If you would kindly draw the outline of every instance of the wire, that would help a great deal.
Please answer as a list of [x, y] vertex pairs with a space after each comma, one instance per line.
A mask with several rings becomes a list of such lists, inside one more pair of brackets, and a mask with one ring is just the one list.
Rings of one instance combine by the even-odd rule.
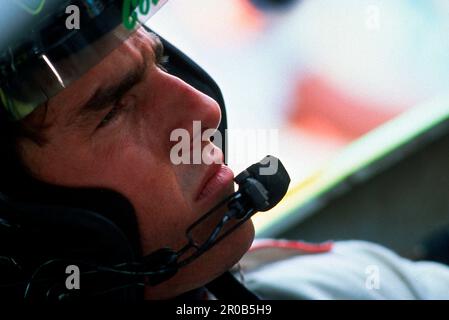
[[40, 265], [34, 272], [28, 282], [24, 292], [24, 299], [25, 301], [28, 300], [32, 285], [35, 277], [47, 266], [51, 265], [53, 263], [58, 262], [61, 260], [59, 259], [51, 259], [53, 260], [48, 260], [48, 261]]

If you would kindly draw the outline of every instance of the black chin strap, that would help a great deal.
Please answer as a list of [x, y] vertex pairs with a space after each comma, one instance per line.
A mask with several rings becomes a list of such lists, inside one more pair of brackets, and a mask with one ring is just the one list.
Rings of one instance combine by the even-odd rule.
[[240, 301], [253, 301], [260, 300], [260, 298], [248, 289], [229, 272], [225, 272], [225, 273], [205, 286], [218, 300], [229, 301], [227, 300]]

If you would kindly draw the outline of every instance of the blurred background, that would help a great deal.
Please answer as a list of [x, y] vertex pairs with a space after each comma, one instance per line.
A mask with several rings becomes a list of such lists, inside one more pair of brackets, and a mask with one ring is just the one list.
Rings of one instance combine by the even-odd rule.
[[[386, 0], [225, 0], [177, 0], [168, 2], [165, 8], [150, 21], [150, 26], [183, 50], [208, 71], [216, 80], [223, 90], [229, 116], [228, 124], [231, 129], [279, 129], [279, 143], [270, 146], [291, 170], [294, 183], [299, 182], [332, 158], [335, 153], [350, 142], [402, 112], [449, 89], [449, 2], [445, 0], [390, 1]], [[231, 153], [238, 143], [247, 143], [241, 139], [233, 139], [231, 133], [230, 154], [230, 165], [238, 171], [250, 163], [251, 159], [239, 159]], [[263, 157], [264, 150], [258, 150], [253, 159]]]
[[[328, 164], [349, 145], [385, 123], [433, 97], [449, 92], [449, 0], [338, 0], [172, 0], [148, 23], [152, 28], [184, 51], [211, 74], [221, 87], [227, 106], [229, 128], [239, 130], [261, 129], [262, 142], [256, 150], [242, 157], [242, 150], [248, 149], [248, 143], [242, 135], [230, 136], [228, 155], [231, 168], [238, 172], [269, 153], [279, 156], [292, 176], [292, 186], [300, 185]], [[414, 124], [404, 121], [403, 127]], [[376, 145], [366, 145], [368, 149]]]

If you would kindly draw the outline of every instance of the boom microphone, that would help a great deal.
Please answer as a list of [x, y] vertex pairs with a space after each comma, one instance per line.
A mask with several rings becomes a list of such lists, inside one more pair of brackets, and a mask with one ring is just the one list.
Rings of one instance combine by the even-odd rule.
[[[239, 190], [228, 197], [218, 204], [192, 224], [187, 230], [186, 235], [189, 240], [188, 244], [177, 253], [179, 257], [183, 255], [190, 249], [195, 248], [196, 250], [190, 257], [186, 258], [178, 263], [178, 267], [182, 267], [190, 263], [230, 234], [231, 233], [254, 215], [257, 211], [266, 211], [272, 208], [279, 203], [286, 193], [290, 182], [290, 177], [279, 159], [272, 156], [267, 156], [261, 161], [249, 167], [241, 173], [234, 179], [239, 186]], [[224, 205], [227, 205], [228, 209], [209, 237], [203, 243], [199, 243], [193, 238], [194, 230], [200, 229], [202, 224], [215, 212]], [[230, 229], [223, 233], [224, 226], [236, 218], [237, 222]]]
[[280, 202], [287, 192], [290, 181], [290, 178], [285, 168], [279, 159], [272, 156], [267, 156], [261, 161], [250, 166], [235, 178], [236, 183], [240, 186], [239, 191], [241, 193], [250, 200], [249, 204], [254, 209], [254, 213], [260, 211], [264, 212], [270, 210]]
[[[180, 268], [185, 267], [221, 241], [247, 221], [257, 212], [269, 210], [279, 203], [286, 193], [290, 182], [290, 177], [279, 159], [272, 156], [267, 156], [261, 161], [252, 165], [238, 175], [234, 180], [239, 186], [239, 190], [223, 200], [192, 224], [186, 231], [187, 243], [182, 249], [176, 252], [169, 248], [164, 248], [144, 257], [143, 262], [137, 267], [147, 276], [147, 280], [152, 286], [165, 281], [174, 276]], [[208, 218], [225, 205], [228, 209], [208, 237], [203, 242], [198, 242], [194, 236], [195, 230], [201, 230]], [[225, 226], [234, 220], [236, 222], [227, 230], [223, 232]], [[189, 252], [189, 256], [183, 257]]]

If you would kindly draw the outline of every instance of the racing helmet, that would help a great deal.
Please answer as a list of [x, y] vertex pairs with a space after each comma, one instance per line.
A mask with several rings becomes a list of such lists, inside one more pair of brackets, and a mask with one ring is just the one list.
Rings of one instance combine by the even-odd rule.
[[[2, 302], [22, 300], [33, 302], [51, 301], [100, 300], [137, 301], [143, 299], [143, 283], [157, 284], [172, 275], [155, 273], [123, 272], [120, 266], [134, 267], [136, 271], [162, 265], [170, 259], [170, 251], [162, 250], [143, 262], [136, 218], [133, 207], [125, 197], [111, 190], [79, 188], [68, 188], [47, 184], [33, 178], [21, 164], [14, 144], [19, 122], [86, 72], [119, 45], [140, 27], [153, 32], [143, 24], [165, 4], [167, 0], [14, 0], [1, 2], [0, 9], [0, 145], [2, 152], [0, 159], [0, 298]], [[180, 78], [217, 101], [222, 111], [222, 118], [219, 130], [225, 138], [226, 119], [225, 104], [219, 88], [212, 78], [200, 67], [165, 39], [161, 38], [168, 58], [166, 68], [169, 73]], [[68, 290], [64, 282], [67, 277], [66, 268], [69, 264], [79, 266], [83, 275], [83, 285], [81, 290]], [[74, 21], [67, 20], [72, 14], [79, 15], [79, 25]]]

